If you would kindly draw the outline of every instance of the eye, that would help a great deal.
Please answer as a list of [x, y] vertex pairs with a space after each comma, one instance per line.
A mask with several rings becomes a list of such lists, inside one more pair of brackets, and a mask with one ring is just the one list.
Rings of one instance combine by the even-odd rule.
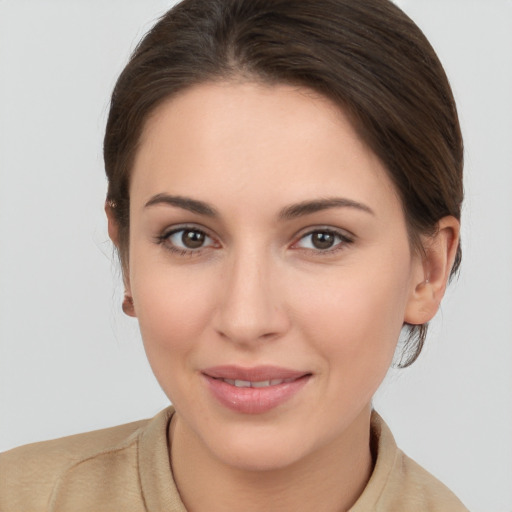
[[170, 249], [184, 252], [195, 251], [214, 245], [214, 240], [202, 231], [196, 228], [179, 228], [181, 229], [176, 229], [162, 236], [162, 240]]
[[353, 242], [348, 237], [336, 231], [328, 229], [319, 229], [310, 232], [301, 237], [294, 247], [317, 251], [327, 252], [335, 250]]

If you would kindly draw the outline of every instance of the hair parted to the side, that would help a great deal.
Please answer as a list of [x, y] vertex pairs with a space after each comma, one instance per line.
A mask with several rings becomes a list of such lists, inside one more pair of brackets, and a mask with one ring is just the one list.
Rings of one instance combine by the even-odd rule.
[[[272, 84], [283, 83], [307, 87], [329, 98], [349, 115], [360, 136], [383, 162], [401, 199], [413, 248], [421, 251], [420, 236], [434, 234], [438, 222], [443, 216], [451, 215], [460, 220], [462, 198], [463, 145], [454, 99], [444, 70], [431, 46], [419, 28], [390, 0], [183, 0], [163, 16], [141, 41], [118, 80], [113, 92], [104, 142], [104, 160], [109, 183], [107, 199], [118, 223], [120, 258], [126, 265], [128, 257], [130, 172], [141, 134], [148, 116], [165, 100], [193, 85], [210, 81], [248, 79]], [[427, 330], [427, 324], [406, 326], [409, 332], [399, 366], [406, 367], [416, 360], [423, 346]], [[461, 261], [460, 244], [451, 275], [456, 273]]]

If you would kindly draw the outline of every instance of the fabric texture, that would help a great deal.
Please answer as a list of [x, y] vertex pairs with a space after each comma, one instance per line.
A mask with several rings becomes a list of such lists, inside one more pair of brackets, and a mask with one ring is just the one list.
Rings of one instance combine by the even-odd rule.
[[[174, 409], [170, 406], [151, 419], [102, 430], [24, 446], [0, 454], [0, 511], [5, 512], [186, 512], [173, 479], [168, 454], [167, 428]], [[372, 413], [372, 444], [377, 453], [375, 468], [363, 493], [349, 512], [468, 512], [463, 504], [440, 482], [399, 450], [389, 429], [377, 413]]]

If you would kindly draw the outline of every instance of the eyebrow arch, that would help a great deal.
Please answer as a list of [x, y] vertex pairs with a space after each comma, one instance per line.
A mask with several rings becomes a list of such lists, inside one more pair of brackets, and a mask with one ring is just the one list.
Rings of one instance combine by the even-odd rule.
[[302, 202], [283, 208], [278, 217], [284, 220], [290, 220], [302, 216], [328, 209], [341, 207], [346, 208], [353, 208], [370, 214], [375, 215], [374, 211], [369, 207], [361, 203], [345, 198], [328, 198]]
[[[352, 208], [375, 215], [373, 210], [364, 204], [345, 198], [328, 198], [308, 201], [305, 201], [285, 207], [279, 212], [279, 218], [285, 220], [290, 220], [302, 216], [333, 208], [345, 207]], [[205, 202], [182, 196], [178, 196], [161, 193], [154, 196], [146, 202], [145, 207], [149, 207], [157, 205], [166, 204], [187, 210], [202, 215], [210, 217], [217, 217], [218, 213], [212, 206]]]
[[161, 204], [173, 206], [187, 210], [191, 212], [210, 217], [217, 217], [218, 215], [215, 209], [207, 203], [186, 197], [180, 196], [170, 195], [163, 193], [161, 193], [154, 196], [145, 204], [145, 208]]

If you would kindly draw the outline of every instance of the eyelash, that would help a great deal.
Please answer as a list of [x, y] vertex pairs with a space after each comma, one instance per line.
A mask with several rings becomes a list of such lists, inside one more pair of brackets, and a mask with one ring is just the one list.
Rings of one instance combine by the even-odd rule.
[[167, 231], [157, 237], [157, 243], [163, 246], [167, 250], [179, 256], [191, 257], [198, 256], [202, 253], [205, 248], [210, 247], [210, 245], [197, 248], [198, 249], [190, 249], [177, 247], [170, 242], [170, 238], [174, 235], [186, 231], [200, 234], [213, 241], [213, 238], [208, 235], [205, 231], [194, 226], [181, 226], [168, 231]]
[[354, 239], [341, 231], [330, 228], [319, 228], [310, 229], [299, 237], [299, 239], [294, 243], [292, 247], [297, 245], [301, 241], [316, 234], [330, 235], [335, 237], [338, 241], [335, 245], [326, 249], [304, 248], [299, 248], [296, 250], [312, 251], [321, 256], [328, 256], [343, 250], [347, 248], [347, 246], [353, 243]]
[[[192, 257], [201, 255], [205, 249], [216, 244], [212, 237], [208, 235], [205, 231], [194, 226], [180, 226], [157, 236], [157, 243], [163, 246], [166, 250], [183, 257]], [[313, 251], [316, 255], [324, 256], [331, 255], [345, 249], [346, 247], [354, 242], [353, 238], [337, 230], [330, 228], [317, 228], [309, 230], [300, 236], [297, 241], [292, 244], [292, 248], [301, 241], [318, 233], [330, 235], [334, 236], [339, 241], [334, 246], [326, 249], [304, 248], [297, 247], [296, 250], [309, 252]], [[214, 242], [206, 246], [202, 246], [196, 249], [179, 248], [168, 242], [173, 235], [187, 231], [197, 233]]]

